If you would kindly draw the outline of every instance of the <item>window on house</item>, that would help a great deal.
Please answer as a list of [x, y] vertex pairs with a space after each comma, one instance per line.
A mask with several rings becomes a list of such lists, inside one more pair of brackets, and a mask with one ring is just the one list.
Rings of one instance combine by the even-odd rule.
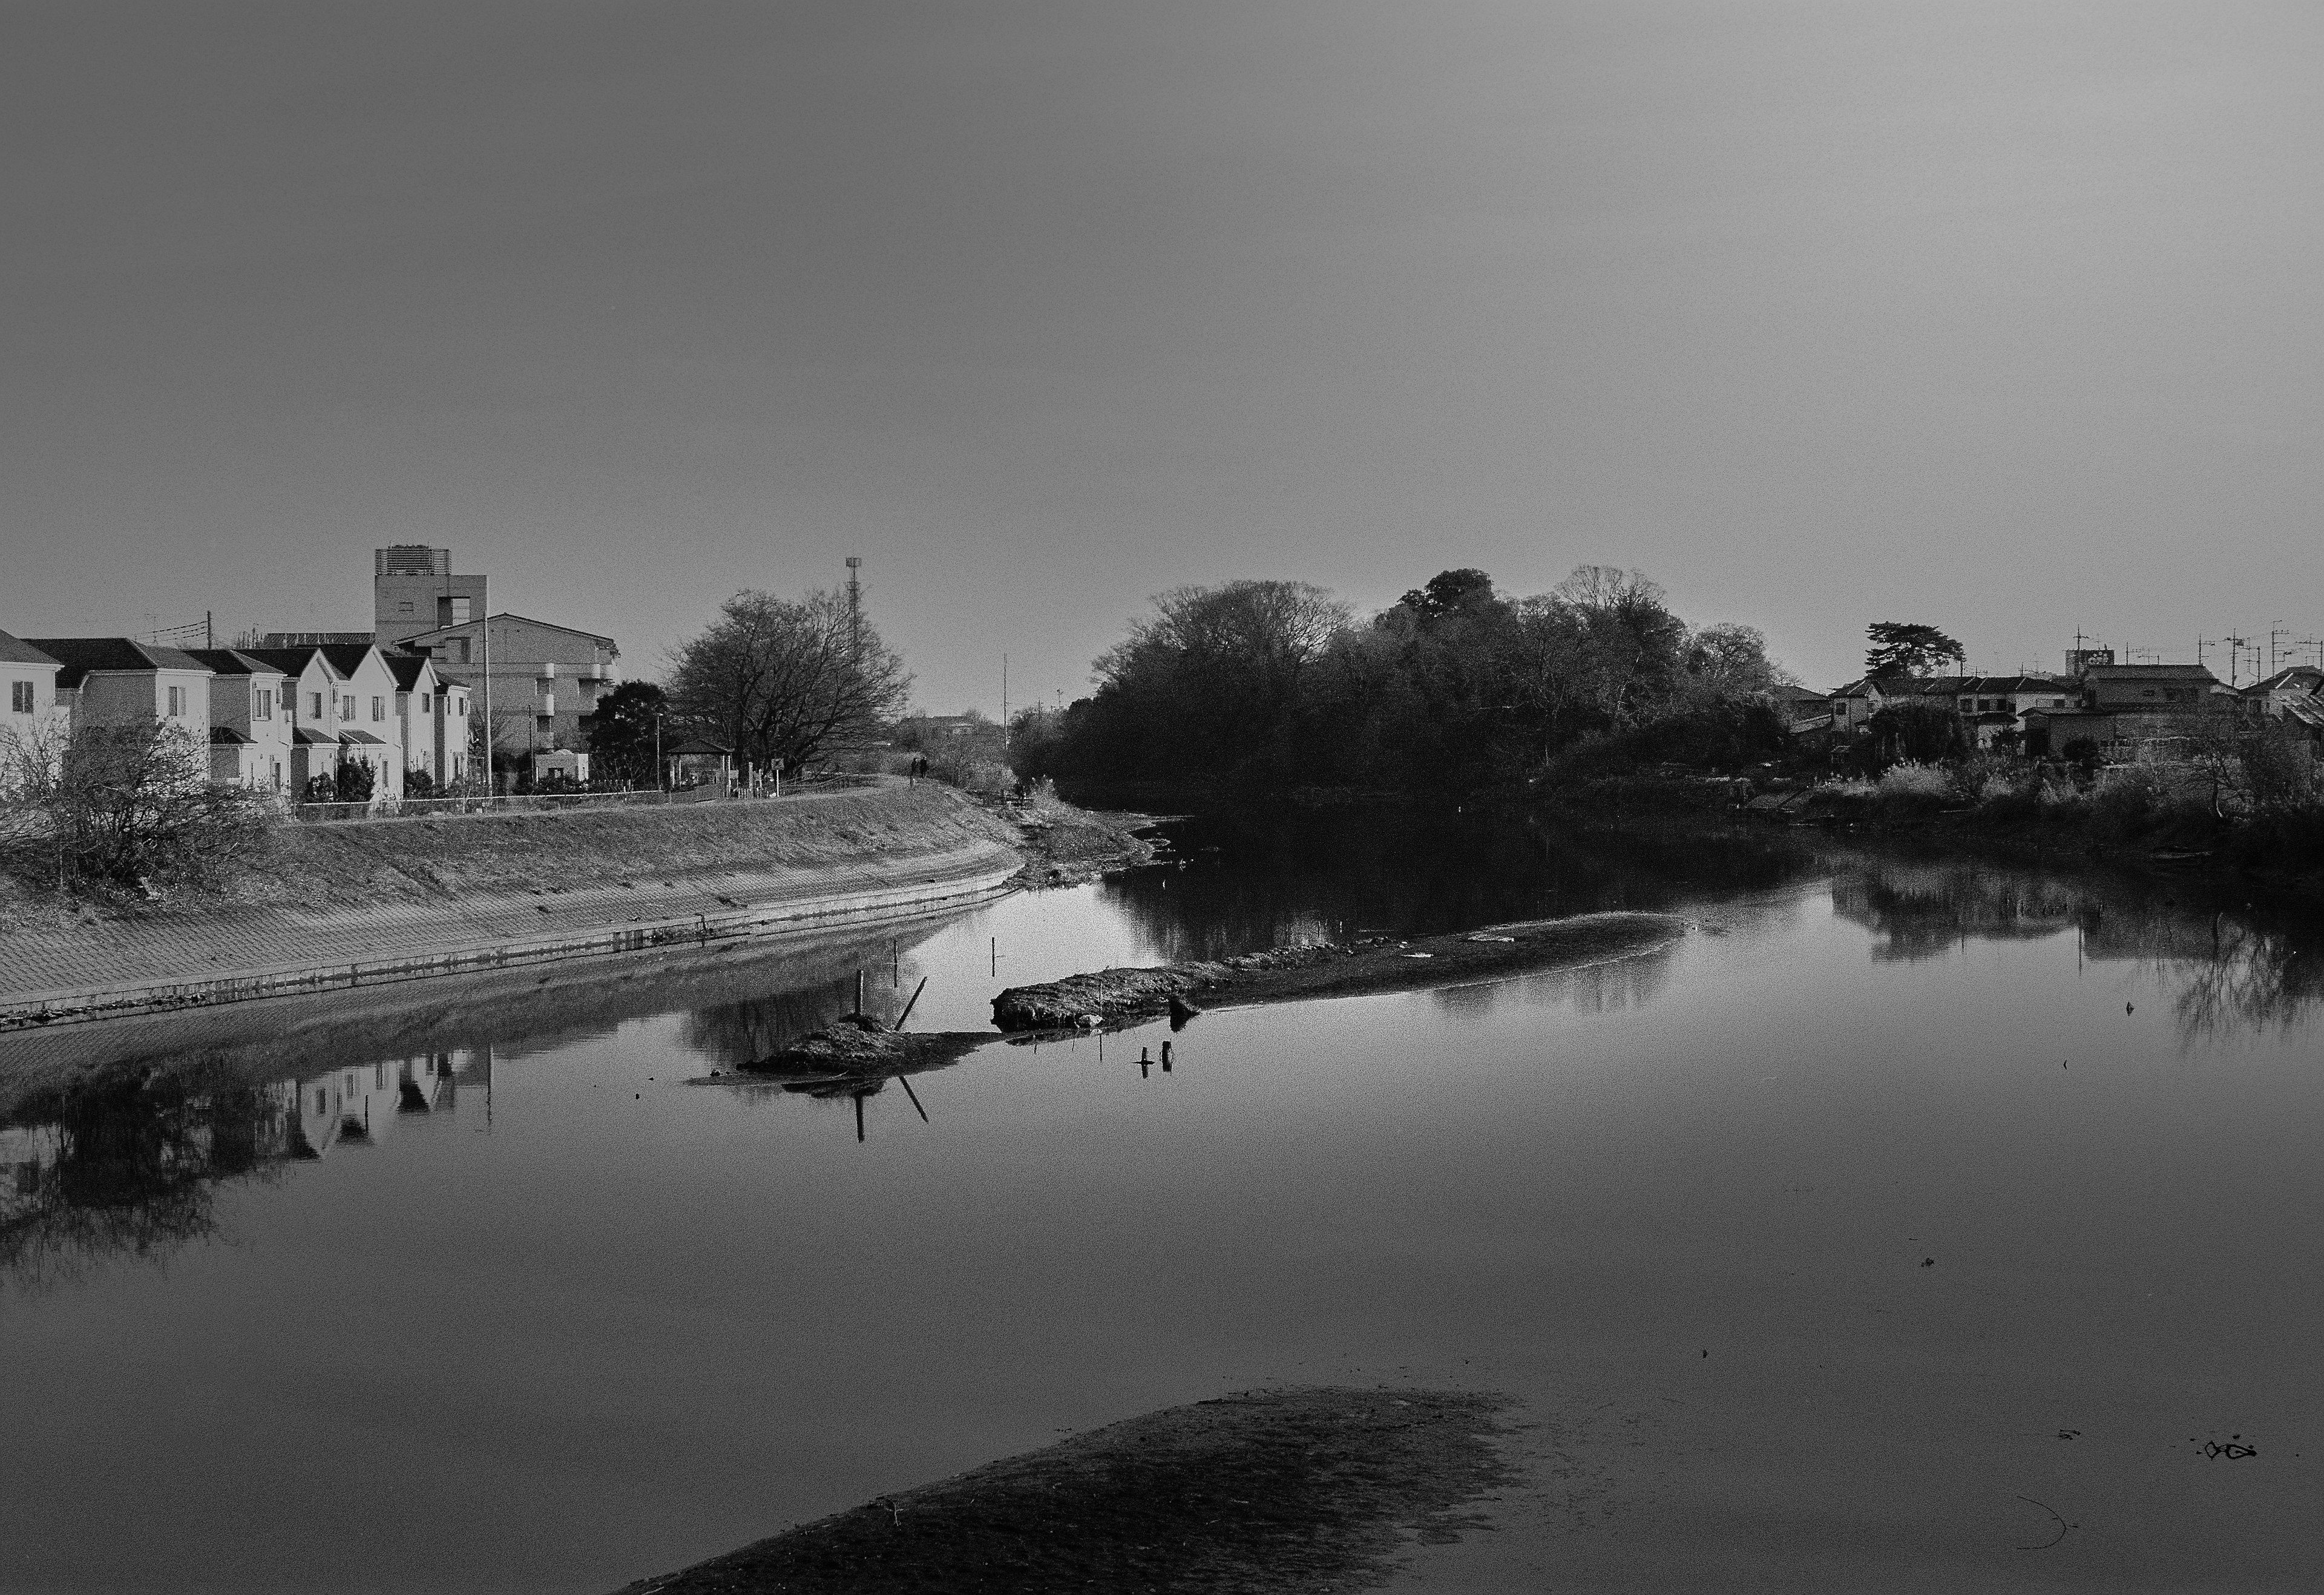
[[184, 713], [184, 687], [172, 686], [167, 688], [168, 715], [173, 717], [181, 716]]
[[553, 716], [546, 715], [536, 716], [536, 728], [540, 733], [546, 733], [551, 732], [553, 728]]
[[372, 720], [375, 723], [384, 721], [384, 699], [379, 696], [374, 696], [371, 700]]
[[424, 714], [429, 712], [430, 706], [430, 699], [429, 695], [423, 693], [418, 696], [418, 709]]
[[310, 694], [310, 705], [309, 715], [312, 719], [319, 721], [323, 718], [323, 696], [319, 693]]
[[11, 709], [14, 714], [28, 715], [34, 712], [34, 682], [28, 680], [19, 680], [11, 682]]
[[465, 664], [472, 662], [471, 649], [471, 641], [466, 637], [456, 640], [456, 661]]
[[414, 613], [414, 604], [410, 601], [401, 601], [399, 604], [399, 613], [408, 615]]

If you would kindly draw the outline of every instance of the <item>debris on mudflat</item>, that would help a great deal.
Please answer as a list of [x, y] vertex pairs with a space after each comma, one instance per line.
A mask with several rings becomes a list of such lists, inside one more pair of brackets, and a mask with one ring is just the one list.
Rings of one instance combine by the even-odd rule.
[[1304, 943], [1229, 958], [1144, 968], [1117, 968], [1003, 991], [993, 1001], [995, 1025], [1004, 1031], [1067, 1030], [1083, 1027], [1092, 1014], [1107, 1027], [1139, 1022], [1167, 1013], [1179, 1024], [1206, 1006], [1234, 1005], [1426, 988], [1577, 965], [1655, 950], [1683, 935], [1687, 921], [1666, 914], [1617, 912], [1487, 927], [1480, 931], [1401, 941], [1374, 936], [1351, 943]]
[[906, 1032], [890, 1029], [870, 1015], [848, 1015], [820, 1029], [803, 1035], [772, 1054], [742, 1065], [744, 1074], [803, 1078], [885, 1075], [934, 1067], [954, 1061], [977, 1046], [995, 1039], [989, 1034], [971, 1032]]

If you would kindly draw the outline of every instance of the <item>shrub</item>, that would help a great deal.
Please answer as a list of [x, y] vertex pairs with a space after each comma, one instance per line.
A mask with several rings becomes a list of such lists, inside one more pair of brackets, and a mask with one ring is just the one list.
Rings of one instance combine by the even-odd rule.
[[1877, 793], [1884, 798], [1948, 799], [1954, 795], [1954, 776], [1942, 766], [1907, 760], [1891, 767], [1881, 775], [1877, 784]]
[[8, 788], [15, 794], [0, 812], [0, 862], [21, 880], [63, 889], [137, 890], [152, 896], [177, 888], [207, 889], [223, 885], [235, 868], [264, 846], [272, 817], [263, 798], [240, 788], [210, 785], [207, 749], [182, 728], [152, 719], [125, 724], [81, 724], [51, 748], [12, 745]]
[[965, 790], [988, 795], [1001, 795], [1014, 789], [1015, 777], [1004, 762], [973, 747], [942, 748], [929, 756], [931, 776]]
[[2138, 834], [2153, 822], [2161, 805], [2164, 786], [2153, 770], [2137, 766], [2117, 766], [2105, 770], [2099, 777], [2091, 796], [2090, 813], [2093, 829], [2107, 840], [2122, 841]]

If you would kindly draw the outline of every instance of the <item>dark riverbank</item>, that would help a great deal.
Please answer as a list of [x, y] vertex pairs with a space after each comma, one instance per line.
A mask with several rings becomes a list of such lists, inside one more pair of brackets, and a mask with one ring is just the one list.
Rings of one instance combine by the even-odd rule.
[[1454, 1511], [1509, 1477], [1491, 1446], [1504, 1399], [1473, 1392], [1385, 1388], [1261, 1390], [1158, 1411], [807, 1524], [681, 1572], [626, 1585], [621, 1595], [889, 1595], [903, 1591], [1059, 1592], [1230, 1590], [1265, 1595], [1370, 1584], [1388, 1573], [1407, 1532], [1428, 1543], [1456, 1539], [1466, 1523]]

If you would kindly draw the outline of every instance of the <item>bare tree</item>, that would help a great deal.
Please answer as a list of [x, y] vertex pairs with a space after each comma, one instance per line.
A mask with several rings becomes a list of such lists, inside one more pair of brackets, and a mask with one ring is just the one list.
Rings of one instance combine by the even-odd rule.
[[208, 778], [207, 750], [183, 728], [159, 719], [116, 724], [82, 724], [59, 737], [11, 738], [0, 755], [9, 767], [0, 787], [13, 794], [0, 812], [0, 861], [19, 878], [70, 887], [134, 888], [153, 894], [174, 888], [215, 889], [263, 846], [272, 815], [263, 798], [237, 787], [213, 786]]
[[742, 759], [762, 764], [779, 759], [796, 769], [835, 742], [867, 735], [906, 706], [911, 680], [899, 655], [884, 644], [868, 621], [853, 626], [845, 594], [821, 590], [792, 602], [759, 590], [744, 590], [727, 602], [710, 627], [675, 652], [669, 692], [677, 714], [731, 744]]

